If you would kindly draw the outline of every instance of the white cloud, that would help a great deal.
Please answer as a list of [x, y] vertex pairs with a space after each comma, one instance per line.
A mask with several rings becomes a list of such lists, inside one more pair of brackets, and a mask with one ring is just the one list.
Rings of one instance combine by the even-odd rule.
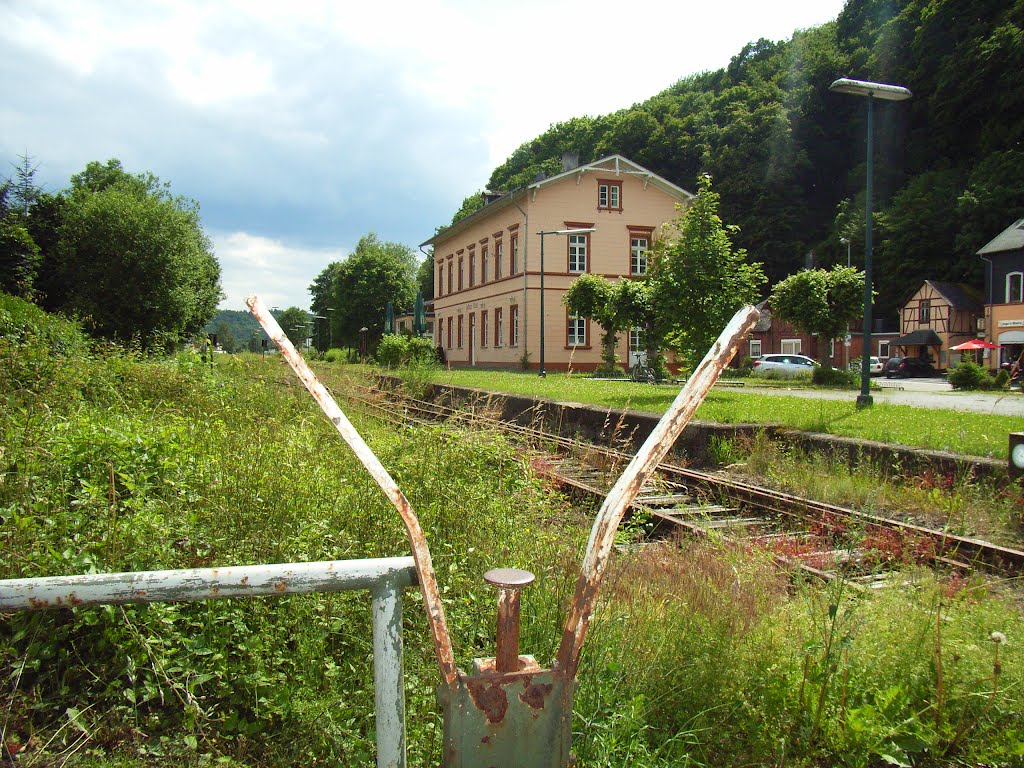
[[0, 1], [0, 79], [6, 88], [0, 108], [0, 165], [28, 151], [41, 165], [40, 182], [55, 192], [90, 161], [118, 157], [130, 171], [150, 171], [173, 184], [173, 191], [201, 201], [205, 227], [215, 233], [227, 288], [236, 306], [251, 287], [236, 287], [235, 279], [265, 256], [261, 285], [287, 284], [296, 289], [278, 302], [305, 306], [307, 286], [330, 258], [314, 258], [353, 248], [361, 235], [374, 230], [383, 239], [410, 244], [421, 242], [452, 215], [464, 197], [484, 186], [493, 168], [551, 124], [576, 116], [605, 114], [648, 98], [690, 73], [722, 67], [747, 43], [761, 37], [777, 40], [837, 16], [844, 0], [792, 0], [781, 5], [754, 0], [723, 0], [705, 5], [667, 0], [634, 0], [626, 6], [606, 0], [525, 0], [502, 9], [478, 0], [399, 0], [364, 3], [305, 0], [285, 4], [266, 0], [75, 0]]
[[293, 246], [279, 240], [257, 236], [245, 232], [211, 233], [215, 251], [222, 268], [222, 285], [226, 296], [221, 306], [227, 309], [244, 309], [245, 298], [254, 293], [259, 295], [268, 307], [278, 306], [284, 308], [291, 306], [309, 307], [310, 299], [307, 289], [317, 275], [331, 262], [343, 260], [348, 254], [341, 249], [316, 249]]

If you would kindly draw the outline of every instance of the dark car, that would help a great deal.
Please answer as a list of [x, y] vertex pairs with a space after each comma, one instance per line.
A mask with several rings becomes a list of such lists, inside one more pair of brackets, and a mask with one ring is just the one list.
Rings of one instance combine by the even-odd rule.
[[892, 357], [885, 363], [884, 374], [886, 378], [932, 377], [936, 375], [936, 371], [930, 362], [922, 358], [910, 358]]

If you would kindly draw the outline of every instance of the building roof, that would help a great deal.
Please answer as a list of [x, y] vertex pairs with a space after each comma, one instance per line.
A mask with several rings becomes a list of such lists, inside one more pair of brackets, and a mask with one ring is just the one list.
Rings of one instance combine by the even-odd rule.
[[942, 346], [942, 341], [935, 331], [931, 329], [917, 329], [892, 341], [892, 344], [896, 346], [912, 346], [916, 345], [935, 346]]
[[461, 219], [424, 242], [420, 246], [432, 245], [439, 240], [446, 239], [498, 211], [522, 200], [531, 190], [534, 194], [541, 188], [561, 181], [568, 177], [575, 176], [580, 177], [587, 173], [611, 173], [617, 176], [630, 175], [642, 178], [645, 184], [651, 184], [670, 195], [685, 201], [693, 199], [694, 195], [660, 176], [620, 155], [616, 154], [577, 167], [550, 177], [539, 178], [526, 187], [505, 194], [471, 214]]
[[983, 305], [983, 296], [980, 290], [968, 284], [926, 280], [925, 283], [947, 300], [953, 308], [980, 311]]
[[1024, 219], [1020, 219], [1005, 230], [980, 249], [976, 254], [980, 255], [1020, 249], [1024, 249]]

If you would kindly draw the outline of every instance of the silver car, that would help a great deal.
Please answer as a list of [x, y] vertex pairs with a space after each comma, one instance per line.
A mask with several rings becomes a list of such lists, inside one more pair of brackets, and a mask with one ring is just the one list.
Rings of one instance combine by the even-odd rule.
[[818, 364], [815, 360], [806, 356], [797, 354], [766, 354], [756, 359], [753, 363], [753, 369], [755, 373], [775, 371], [782, 375], [796, 375], [800, 373], [811, 373]]

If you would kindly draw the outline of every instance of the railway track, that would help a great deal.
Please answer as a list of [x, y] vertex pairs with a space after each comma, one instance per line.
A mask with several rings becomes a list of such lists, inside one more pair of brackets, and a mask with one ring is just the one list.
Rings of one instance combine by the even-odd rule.
[[[683, 532], [693, 536], [714, 536], [750, 550], [763, 550], [786, 568], [799, 570], [825, 580], [840, 578], [869, 589], [885, 586], [897, 568], [910, 562], [926, 563], [936, 568], [964, 572], [983, 571], [996, 578], [1019, 582], [1024, 574], [1024, 551], [793, 495], [664, 462], [630, 507], [633, 528], [644, 527], [653, 538]], [[458, 409], [432, 402], [403, 398], [395, 400], [389, 391], [366, 387], [358, 399], [378, 416], [396, 425], [450, 421], [467, 427], [499, 430], [542, 452], [533, 465], [542, 476], [568, 493], [599, 503], [633, 455], [624, 451], [553, 434], [535, 426], [512, 423], [494, 417], [486, 404]]]

